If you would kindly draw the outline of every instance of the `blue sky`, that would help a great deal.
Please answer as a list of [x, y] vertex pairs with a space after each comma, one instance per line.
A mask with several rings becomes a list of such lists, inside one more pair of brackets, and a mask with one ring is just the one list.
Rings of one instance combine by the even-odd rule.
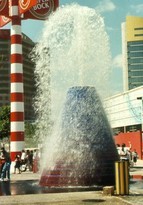
[[[106, 30], [109, 36], [110, 44], [112, 59], [112, 64], [113, 70], [111, 79], [113, 87], [112, 86], [113, 94], [114, 94], [122, 92], [122, 73], [121, 54], [122, 50], [121, 41], [121, 23], [125, 21], [127, 15], [139, 16], [143, 16], [143, 1], [141, 0], [59, 0], [60, 2], [60, 6], [63, 5], [70, 4], [74, 2], [75, 2], [83, 6], [87, 6], [92, 8], [96, 8], [101, 14], [101, 15], [104, 19]], [[43, 21], [29, 20], [27, 20], [22, 22], [22, 31], [34, 41], [35, 41], [39, 38], [41, 29], [43, 28]], [[7, 26], [3, 28], [9, 28], [10, 24]]]

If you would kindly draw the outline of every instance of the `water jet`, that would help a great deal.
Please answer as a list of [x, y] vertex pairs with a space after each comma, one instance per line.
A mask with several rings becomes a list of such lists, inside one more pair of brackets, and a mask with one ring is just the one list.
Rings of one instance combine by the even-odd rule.
[[35, 50], [38, 57], [36, 60], [36, 68], [35, 73], [37, 77], [37, 85], [38, 89], [37, 93], [35, 106], [38, 113], [38, 127], [36, 135], [44, 145], [44, 152], [41, 165], [42, 173], [40, 181], [41, 186], [89, 186], [99, 184], [106, 185], [114, 183], [114, 163], [118, 158], [114, 142], [113, 142], [111, 129], [102, 104], [102, 99], [106, 96], [108, 87], [111, 61], [108, 36], [106, 32], [103, 19], [97, 11], [93, 9], [74, 4], [59, 8], [53, 15], [51, 15], [45, 25], [42, 36]]

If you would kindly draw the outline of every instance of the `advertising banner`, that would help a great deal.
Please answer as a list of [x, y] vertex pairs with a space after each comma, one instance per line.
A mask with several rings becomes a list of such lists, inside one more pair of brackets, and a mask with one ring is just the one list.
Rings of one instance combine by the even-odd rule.
[[9, 1], [7, 0], [0, 0], [0, 15], [3, 15], [8, 17], [9, 15]]
[[56, 10], [59, 5], [59, 0], [37, 0], [38, 3], [26, 12], [24, 14], [24, 19], [32, 19], [43, 20], [47, 19], [50, 14], [54, 11]]
[[4, 26], [11, 21], [11, 19], [4, 16], [0, 16], [0, 27], [3, 27]]
[[29, 10], [29, 9], [38, 3], [38, 0], [19, 0], [19, 13], [22, 14]]
[[[20, 0], [18, 1], [19, 7], [19, 15], [23, 14], [22, 20], [23, 19], [31, 19], [42, 20], [46, 20], [52, 12], [53, 12], [58, 8], [59, 4], [59, 0]], [[0, 0], [0, 27], [2, 27], [4, 26], [11, 21], [9, 14], [9, 9], [11, 2], [10, 0]]]

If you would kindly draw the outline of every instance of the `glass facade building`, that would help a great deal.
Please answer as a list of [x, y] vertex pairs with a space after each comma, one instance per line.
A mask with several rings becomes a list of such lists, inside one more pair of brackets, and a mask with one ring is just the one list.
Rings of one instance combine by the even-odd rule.
[[138, 41], [134, 42], [129, 42], [127, 43], [128, 55], [128, 76], [129, 90], [135, 88], [135, 87], [143, 85], [143, 41]]
[[[23, 57], [23, 70], [24, 90], [24, 98], [25, 120], [32, 121], [36, 118], [35, 117], [33, 106], [33, 100], [35, 92], [34, 67], [36, 67], [35, 66], [30, 57], [30, 53], [33, 48], [36, 44], [24, 34], [22, 34]], [[6, 105], [10, 105], [10, 48], [10, 30], [8, 29], [1, 29], [0, 32], [0, 106]]]
[[123, 77], [124, 87], [124, 91], [130, 90], [143, 85], [143, 18], [131, 16], [127, 16], [126, 21], [122, 26], [122, 43], [123, 63]]

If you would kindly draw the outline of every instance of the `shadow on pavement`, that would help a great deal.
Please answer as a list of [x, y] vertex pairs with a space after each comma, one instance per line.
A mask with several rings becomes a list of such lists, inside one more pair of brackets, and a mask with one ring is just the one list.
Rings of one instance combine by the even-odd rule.
[[2, 181], [0, 184], [0, 195], [11, 195], [10, 181]]
[[105, 202], [107, 200], [99, 199], [87, 199], [85, 200], [81, 200], [84, 202], [88, 202], [86, 203], [92, 202], [96, 203], [101, 202]]
[[18, 180], [20, 181], [15, 181], [9, 182], [11, 181], [6, 181], [0, 182], [0, 196], [9, 195], [22, 195], [33, 194], [50, 193], [62, 193], [71, 192], [88, 191], [98, 191], [103, 189], [104, 188], [100, 186], [86, 187], [49, 187], [41, 187], [38, 180]]

